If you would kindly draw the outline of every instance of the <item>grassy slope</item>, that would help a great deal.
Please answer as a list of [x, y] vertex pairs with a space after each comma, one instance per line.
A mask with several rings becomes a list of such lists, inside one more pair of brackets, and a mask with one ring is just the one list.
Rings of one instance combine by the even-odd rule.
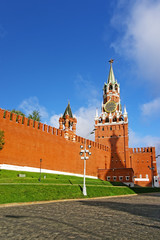
[[[83, 178], [78, 177], [61, 175], [53, 174], [42, 174], [41, 177], [41, 182], [38, 181], [39, 177], [39, 173], [21, 172], [14, 171], [0, 170], [0, 203], [22, 202], [39, 201], [47, 200], [64, 199], [84, 198], [82, 192], [83, 182]], [[93, 197], [108, 196], [119, 195], [132, 194], [144, 192], [160, 191], [160, 189], [144, 188], [129, 188], [123, 185], [114, 187], [112, 183], [104, 181], [91, 179], [86, 179], [87, 191], [87, 197]], [[18, 173], [26, 174], [26, 177], [24, 178], [17, 177]], [[44, 180], [44, 175], [47, 177]]]

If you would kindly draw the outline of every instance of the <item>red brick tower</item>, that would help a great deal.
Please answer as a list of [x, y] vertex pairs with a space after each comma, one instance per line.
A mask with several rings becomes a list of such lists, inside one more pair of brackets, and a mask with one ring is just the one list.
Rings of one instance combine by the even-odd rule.
[[120, 98], [120, 86], [115, 78], [112, 66], [113, 61], [111, 58], [110, 63], [110, 69], [107, 83], [104, 83], [103, 94], [102, 112], [98, 117], [98, 111], [96, 112], [95, 123], [95, 141], [106, 145], [111, 148], [110, 165], [106, 168], [129, 168], [130, 166], [129, 162], [128, 139], [128, 117], [126, 107], [124, 107], [124, 112], [122, 113], [121, 103]]
[[76, 129], [77, 119], [74, 117], [73, 116], [70, 105], [69, 101], [66, 109], [62, 117], [59, 118], [59, 129], [64, 130], [64, 135], [66, 139], [69, 139], [75, 141], [76, 131]]

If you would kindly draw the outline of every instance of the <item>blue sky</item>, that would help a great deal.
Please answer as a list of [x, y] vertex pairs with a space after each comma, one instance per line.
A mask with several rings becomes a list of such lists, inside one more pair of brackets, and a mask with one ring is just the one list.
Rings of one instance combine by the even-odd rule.
[[109, 66], [108, 59], [115, 58], [113, 66], [115, 76], [120, 84], [122, 105], [126, 104], [129, 118], [129, 134], [131, 147], [139, 147], [155, 145], [157, 149], [157, 154], [160, 153], [160, 53], [160, 2], [155, 0], [144, 1], [116, 0], [109, 1], [105, 0], [67, 0], [48, 0], [44, 1], [38, 0], [30, 0], [24, 1], [18, 0], [1, 1], [0, 14], [0, 74], [1, 84], [0, 107], [4, 109], [18, 109], [28, 114], [35, 109], [39, 110], [43, 122], [58, 127], [58, 117], [64, 112], [69, 99], [72, 111], [78, 119], [77, 128], [77, 134], [85, 137], [93, 127], [96, 108], [101, 106], [103, 83], [108, 80]]

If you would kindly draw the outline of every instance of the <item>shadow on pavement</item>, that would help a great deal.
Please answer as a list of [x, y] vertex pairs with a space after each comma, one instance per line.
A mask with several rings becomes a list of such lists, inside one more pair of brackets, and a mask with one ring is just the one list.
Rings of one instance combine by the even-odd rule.
[[158, 226], [156, 226], [152, 224], [144, 224], [135, 222], [131, 222], [134, 224], [139, 226], [139, 225], [152, 228], [159, 229], [160, 229], [160, 227]]
[[95, 201], [90, 200], [88, 201], [80, 201], [83, 205], [94, 206], [94, 207], [103, 208], [125, 212], [130, 213], [130, 214], [144, 217], [149, 218], [151, 219], [159, 222], [160, 220], [160, 205], [144, 204], [128, 203], [105, 201], [106, 202], [102, 201], [94, 200]]

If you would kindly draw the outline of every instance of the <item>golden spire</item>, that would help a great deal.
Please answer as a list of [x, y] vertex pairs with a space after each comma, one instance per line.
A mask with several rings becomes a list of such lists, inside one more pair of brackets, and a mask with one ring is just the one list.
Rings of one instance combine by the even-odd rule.
[[112, 83], [113, 85], [116, 81], [115, 82], [115, 77], [113, 71], [112, 64], [114, 60], [114, 59], [111, 58], [109, 61], [110, 65], [110, 69], [107, 83]]

